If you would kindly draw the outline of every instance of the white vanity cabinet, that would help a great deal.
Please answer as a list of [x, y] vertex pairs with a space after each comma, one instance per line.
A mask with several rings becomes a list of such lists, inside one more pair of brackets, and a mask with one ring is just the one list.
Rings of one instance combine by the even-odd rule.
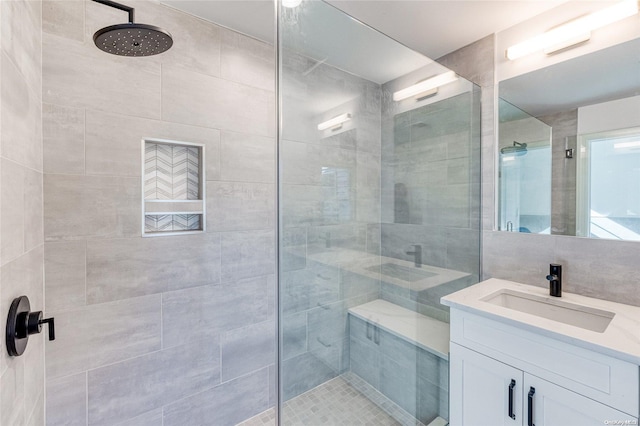
[[479, 426], [526, 425], [544, 426], [561, 425], [573, 426], [604, 425], [606, 421], [623, 422], [618, 424], [635, 425], [637, 418], [617, 410], [535, 376], [459, 345], [451, 343], [450, 355], [451, 381], [450, 425]]
[[624, 425], [638, 425], [640, 367], [635, 364], [511, 325], [466, 311], [453, 308], [451, 313], [450, 378], [450, 426], [499, 426], [503, 425], [548, 426], [581, 426], [615, 424]]

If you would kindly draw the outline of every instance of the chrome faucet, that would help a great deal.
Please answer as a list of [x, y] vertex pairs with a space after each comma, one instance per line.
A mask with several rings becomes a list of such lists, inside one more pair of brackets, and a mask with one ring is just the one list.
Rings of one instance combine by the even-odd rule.
[[550, 264], [550, 273], [545, 277], [549, 281], [550, 289], [550, 296], [557, 297], [561, 297], [562, 291], [562, 266], [559, 264]]
[[422, 247], [423, 246], [415, 244], [417, 245], [413, 245], [414, 249], [415, 250], [406, 252], [407, 255], [414, 255], [414, 263], [415, 267], [420, 268], [422, 265]]

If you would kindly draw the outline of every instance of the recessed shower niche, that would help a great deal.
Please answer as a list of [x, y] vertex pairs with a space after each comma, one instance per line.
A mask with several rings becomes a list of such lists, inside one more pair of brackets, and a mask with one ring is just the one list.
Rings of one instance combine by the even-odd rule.
[[163, 236], [203, 232], [205, 228], [205, 178], [204, 173], [205, 155], [204, 148], [202, 144], [157, 139], [144, 139], [142, 143], [143, 159], [143, 193], [142, 236]]

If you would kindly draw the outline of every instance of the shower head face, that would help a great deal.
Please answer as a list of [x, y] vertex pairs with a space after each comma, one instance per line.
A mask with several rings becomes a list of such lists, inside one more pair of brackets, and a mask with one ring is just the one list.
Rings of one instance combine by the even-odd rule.
[[132, 23], [125, 23], [106, 27], [96, 32], [93, 37], [95, 44], [99, 49], [111, 54], [122, 56], [137, 57], [151, 56], [165, 52], [172, 47], [173, 43], [171, 35], [166, 31], [158, 27], [146, 24]]
[[513, 154], [516, 156], [521, 156], [526, 155], [528, 151], [527, 148], [527, 144], [525, 143], [519, 143], [514, 141], [513, 145], [511, 146], [504, 147], [500, 149], [500, 153], [504, 155], [507, 154]]

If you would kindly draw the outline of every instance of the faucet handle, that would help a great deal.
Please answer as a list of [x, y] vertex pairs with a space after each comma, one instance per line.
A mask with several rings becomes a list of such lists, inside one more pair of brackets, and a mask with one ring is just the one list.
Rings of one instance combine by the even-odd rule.
[[546, 276], [546, 278], [550, 283], [550, 295], [556, 297], [561, 297], [562, 289], [562, 265], [558, 264], [550, 264], [549, 275]]

